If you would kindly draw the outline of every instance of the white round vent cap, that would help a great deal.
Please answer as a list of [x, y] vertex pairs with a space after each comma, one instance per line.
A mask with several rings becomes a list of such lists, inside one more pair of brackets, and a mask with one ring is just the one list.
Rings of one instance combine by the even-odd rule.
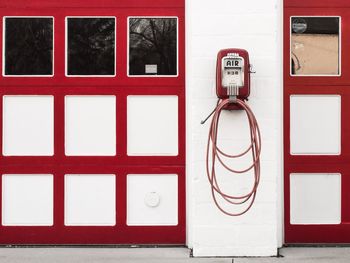
[[157, 207], [159, 205], [160, 201], [160, 197], [158, 193], [156, 192], [150, 192], [145, 195], [145, 199], [144, 200], [146, 205], [150, 207]]

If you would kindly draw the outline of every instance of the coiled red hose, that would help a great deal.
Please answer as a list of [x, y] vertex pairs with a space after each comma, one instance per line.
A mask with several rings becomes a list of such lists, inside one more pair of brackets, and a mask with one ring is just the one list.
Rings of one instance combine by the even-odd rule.
[[[229, 216], [240, 216], [247, 212], [252, 206], [254, 202], [260, 178], [260, 164], [261, 142], [261, 137], [259, 127], [255, 117], [249, 106], [244, 101], [237, 99], [233, 102], [228, 99], [223, 99], [216, 107], [210, 127], [208, 139], [206, 161], [206, 168], [207, 174], [211, 187], [211, 191], [214, 202], [220, 211]], [[219, 119], [222, 111], [227, 106], [232, 103], [236, 103], [246, 112], [250, 128], [250, 134], [251, 142], [249, 147], [242, 153], [235, 155], [228, 154], [219, 149], [217, 145], [217, 140]], [[236, 196], [225, 193], [222, 191], [218, 182], [215, 168], [217, 161], [228, 171], [234, 174], [242, 174], [251, 170], [254, 169], [254, 183], [251, 191], [243, 195]], [[222, 156], [232, 159], [238, 158], [247, 154], [249, 152], [253, 153], [252, 154], [253, 163], [248, 168], [241, 170], [235, 170], [227, 166], [222, 159]], [[219, 203], [217, 199], [217, 195], [221, 196], [227, 202], [234, 205], [242, 205], [249, 201], [248, 206], [240, 212], [234, 213], [226, 211]]]

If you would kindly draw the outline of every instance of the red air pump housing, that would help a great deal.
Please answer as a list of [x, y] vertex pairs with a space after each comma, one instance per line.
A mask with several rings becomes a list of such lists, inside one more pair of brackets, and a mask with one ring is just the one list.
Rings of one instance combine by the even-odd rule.
[[219, 51], [217, 56], [216, 75], [216, 91], [218, 98], [223, 99], [229, 98], [230, 95], [236, 96], [239, 99], [243, 100], [247, 100], [250, 93], [250, 70], [249, 55], [247, 51], [243, 49], [229, 48], [231, 49], [224, 49]]

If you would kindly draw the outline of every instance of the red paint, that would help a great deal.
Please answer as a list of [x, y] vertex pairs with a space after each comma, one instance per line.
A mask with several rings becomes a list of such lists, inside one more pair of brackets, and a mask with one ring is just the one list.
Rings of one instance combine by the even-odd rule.
[[239, 94], [237, 97], [242, 100], [247, 100], [248, 97], [250, 93], [250, 70], [249, 55], [247, 51], [242, 49], [238, 49], [233, 48], [229, 49], [224, 49], [219, 51], [217, 56], [216, 73], [216, 93], [219, 99], [225, 99], [229, 97], [227, 94], [227, 87], [223, 87], [222, 84], [222, 62], [223, 58], [227, 56], [229, 54], [236, 53], [240, 57], [244, 59], [244, 84], [243, 86], [239, 88]]
[[[284, 181], [285, 241], [287, 244], [298, 243], [350, 243], [350, 141], [350, 122], [346, 120], [350, 114], [350, 92], [349, 88], [350, 82], [350, 50], [346, 47], [350, 45], [350, 29], [348, 26], [350, 23], [350, 9], [345, 7], [350, 7], [350, 2], [343, 0], [334, 0], [330, 1], [322, 0], [318, 1], [306, 0], [285, 0], [284, 17], [284, 128]], [[329, 155], [319, 156], [315, 155], [307, 156], [297, 155], [291, 156], [290, 151], [290, 96], [295, 94], [333, 94], [341, 96], [341, 154], [337, 156], [333, 155]], [[341, 76], [327, 77], [305, 77], [301, 76], [295, 77], [290, 76], [290, 16], [341, 16]], [[341, 224], [337, 225], [290, 225], [290, 173], [340, 173], [342, 182], [341, 205]]]
[[342, 7], [340, 8], [346, 7], [350, 7], [350, 2], [347, 0], [316, 0], [318, 1], [312, 0], [284, 0], [284, 7], [298, 7], [296, 8], [305, 7], [307, 8], [312, 7], [324, 7], [329, 8]]
[[[0, 244], [184, 244], [186, 227], [185, 202], [185, 35], [184, 0], [125, 0], [121, 1], [101, 0], [84, 1], [80, 0], [61, 1], [50, 1], [38, 0], [33, 1], [13, 0], [0, 2], [0, 16], [54, 16], [54, 77], [0, 77], [0, 95], [54, 95], [54, 157], [11, 157], [0, 155], [1, 174], [12, 173], [49, 173], [54, 175], [54, 226], [48, 227], [0, 226]], [[117, 124], [117, 157], [69, 157], [64, 154], [64, 95], [115, 95], [117, 100], [116, 112]], [[128, 95], [177, 95], [179, 103], [179, 152], [178, 156], [146, 156], [127, 156], [127, 114], [126, 101]], [[115, 16], [117, 20], [116, 27], [116, 77], [87, 77], [81, 78], [65, 77], [65, 16]], [[135, 78], [127, 77], [127, 16], [178, 16], [178, 63], [179, 73], [178, 77], [139, 77]], [[116, 211], [117, 209], [116, 226], [109, 227], [99, 226], [64, 226], [64, 175], [68, 173], [95, 173], [116, 174]], [[178, 174], [178, 210], [179, 222], [177, 226], [143, 226], [138, 227], [126, 225], [126, 177], [128, 173], [151, 174], [174, 173]], [[0, 116], [2, 116], [2, 99], [0, 99]], [[0, 135], [2, 138], [2, 121], [0, 121]], [[3, 26], [1, 18], [0, 35], [2, 35]], [[0, 150], [2, 147], [2, 140], [0, 140]], [[0, 49], [2, 49], [2, 41], [0, 41]]]

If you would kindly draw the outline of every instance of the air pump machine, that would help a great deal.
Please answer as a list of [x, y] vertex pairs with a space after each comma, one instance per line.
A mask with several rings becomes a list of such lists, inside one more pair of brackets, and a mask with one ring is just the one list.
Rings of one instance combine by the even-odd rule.
[[[257, 121], [252, 111], [246, 102], [250, 93], [250, 80], [251, 66], [249, 62], [249, 55], [247, 51], [242, 49], [223, 49], [218, 52], [216, 70], [216, 93], [218, 98], [218, 102], [216, 107], [210, 115], [200, 123], [204, 124], [209, 117], [213, 115], [212, 121], [209, 130], [206, 158], [206, 170], [209, 182], [211, 186], [211, 191], [214, 202], [220, 211], [229, 216], [240, 216], [247, 212], [252, 206], [255, 199], [260, 178], [260, 164], [261, 142], [260, 132]], [[229, 154], [221, 150], [217, 145], [218, 137], [219, 121], [222, 110], [244, 110], [248, 119], [250, 130], [250, 144], [246, 150], [238, 154]], [[220, 165], [235, 176], [243, 176], [242, 174], [253, 171], [254, 181], [253, 185], [249, 191], [241, 195], [236, 196], [222, 191], [217, 178], [216, 168]], [[225, 163], [225, 159], [236, 159], [244, 156], [250, 153], [252, 156], [252, 164], [246, 168], [241, 170], [237, 170], [230, 167]], [[218, 197], [230, 204], [240, 206], [240, 211], [232, 213], [226, 210], [218, 199]]]

